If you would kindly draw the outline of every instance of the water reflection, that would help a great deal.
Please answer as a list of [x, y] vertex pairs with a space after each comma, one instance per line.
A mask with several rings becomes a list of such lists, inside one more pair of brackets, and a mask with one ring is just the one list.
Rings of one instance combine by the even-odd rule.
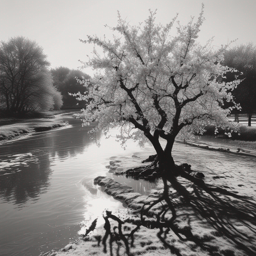
[[52, 131], [32, 136], [25, 140], [20, 140], [13, 144], [1, 145], [0, 162], [0, 197], [3, 201], [21, 205], [25, 203], [30, 199], [37, 200], [40, 194], [45, 193], [49, 185], [49, 176], [51, 175], [53, 162], [57, 159], [63, 161], [66, 159], [74, 157], [78, 154], [81, 154], [86, 146], [88, 146], [97, 139], [99, 139], [100, 134], [87, 134], [88, 128], [83, 128], [80, 121], [70, 118], [69, 121], [76, 126], [71, 129], [63, 129], [56, 132]]
[[101, 226], [104, 224], [104, 220], [102, 216], [105, 210], [109, 210], [115, 213], [122, 214], [126, 214], [128, 210], [122, 207], [122, 203], [114, 199], [113, 197], [109, 196], [104, 192], [99, 189], [98, 189], [96, 194], [87, 195], [84, 197], [85, 203], [84, 221], [82, 223], [81, 228], [78, 232], [78, 234], [83, 235], [85, 234], [87, 228], [91, 225], [92, 221], [96, 219], [97, 217], [97, 227]]
[[[69, 120], [72, 128], [40, 133], [11, 143], [0, 146], [0, 202], [1, 206], [0, 225], [5, 232], [0, 235], [0, 255], [38, 255], [42, 252], [61, 248], [69, 242], [69, 238], [76, 236], [79, 229], [78, 224], [84, 221], [88, 221], [97, 214], [101, 215], [103, 210], [108, 207], [119, 210], [123, 205], [96, 188], [93, 184], [94, 178], [100, 175], [105, 175], [108, 171], [106, 167], [112, 157], [117, 155], [122, 157], [132, 155], [135, 149], [139, 151], [133, 142], [129, 142], [126, 151], [122, 150], [119, 143], [115, 141], [114, 135], [108, 139], [101, 139], [100, 134], [87, 134], [88, 128], [82, 127], [80, 121], [71, 118]], [[96, 140], [101, 142], [100, 147], [95, 144]], [[136, 186], [140, 189], [144, 186]]]
[[[99, 134], [87, 134], [88, 128], [81, 127], [81, 121], [66, 117], [72, 126], [68, 129], [58, 129], [54, 131], [39, 133], [22, 140], [22, 139], [0, 146], [0, 226], [5, 232], [0, 233], [0, 255], [39, 255], [41, 251], [46, 251], [60, 248], [69, 242], [69, 238], [74, 237], [79, 229], [79, 223], [83, 220], [84, 204], [83, 197], [85, 193], [80, 182], [88, 171], [92, 172], [91, 176], [95, 176], [94, 168], [86, 163], [87, 157], [92, 158], [91, 152], [88, 148], [93, 144], [95, 140], [100, 138]], [[90, 158], [90, 163], [94, 164]], [[89, 166], [92, 170], [87, 170]]]
[[[30, 199], [37, 200], [40, 194], [45, 192], [49, 184], [49, 176], [51, 172], [49, 159], [48, 155], [41, 155], [43, 156], [38, 156], [37, 161], [29, 161], [32, 159], [27, 159], [20, 162], [20, 166], [15, 165], [6, 167], [2, 169], [0, 179], [0, 197], [5, 201], [10, 201], [15, 204], [19, 204], [20, 205], [26, 203]], [[30, 156], [33, 158], [33, 155]]]

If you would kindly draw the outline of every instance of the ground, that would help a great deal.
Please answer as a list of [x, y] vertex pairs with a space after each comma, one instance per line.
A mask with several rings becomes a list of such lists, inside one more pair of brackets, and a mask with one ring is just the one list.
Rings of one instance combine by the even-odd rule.
[[[218, 256], [220, 255], [233, 256], [254, 255], [246, 253], [235, 245], [233, 240], [229, 240], [222, 236], [206, 221], [198, 216], [191, 208], [178, 206], [178, 217], [175, 223], [180, 227], [192, 228], [193, 234], [199, 241], [203, 241], [206, 246], [203, 248], [190, 241], [184, 242], [171, 232], [165, 236], [159, 233], [159, 229], [153, 227], [153, 223], [149, 213], [146, 221], [150, 224], [146, 227], [141, 226], [139, 230], [134, 233], [134, 247], [130, 247], [130, 255], [176, 255], [171, 253], [173, 248], [177, 248], [181, 256], [204, 256], [211, 255]], [[136, 193], [130, 188], [120, 184], [107, 177], [97, 177], [95, 181], [105, 192], [111, 195], [116, 199], [122, 201], [129, 209], [128, 213], [121, 215], [116, 215], [125, 222], [122, 226], [123, 233], [129, 234], [136, 227], [135, 223], [140, 223], [139, 211], [144, 204], [152, 202], [158, 198], [163, 189], [163, 185], [161, 181], [157, 185], [156, 189], [152, 190], [150, 195], [147, 196]], [[87, 241], [80, 240], [68, 245], [58, 252], [50, 252], [44, 255], [68, 256], [73, 255], [125, 255], [125, 245], [119, 241], [111, 243], [107, 243], [107, 253], [103, 252], [104, 245], [98, 245], [99, 236], [103, 237], [105, 233], [104, 227], [100, 226], [88, 237]], [[191, 141], [188, 143], [211, 150], [228, 151], [235, 154], [243, 154], [256, 156], [254, 149], [256, 142], [244, 143], [233, 141], [227, 146], [224, 142], [220, 140], [216, 143], [207, 138], [203, 141]], [[108, 167], [110, 171], [117, 170], [121, 172], [131, 167], [141, 165], [141, 160], [146, 158], [151, 152], [145, 150], [141, 155], [133, 156], [130, 159], [126, 158], [120, 160], [117, 156], [112, 158]], [[239, 231], [243, 231], [247, 234], [249, 238], [245, 246], [256, 245], [255, 231], [248, 226], [242, 225], [240, 221], [233, 219], [233, 224]], [[218, 177], [208, 177], [218, 185], [222, 185], [222, 179]], [[150, 211], [156, 213], [164, 205], [156, 204]], [[232, 174], [228, 177], [225, 177], [225, 182], [234, 184], [235, 180], [232, 180]], [[184, 185], [189, 187], [189, 183], [181, 177], [179, 177], [180, 182]], [[244, 187], [237, 184], [241, 189], [242, 194], [249, 192], [243, 191]], [[111, 225], [117, 225], [116, 221], [110, 220]], [[170, 189], [170, 193], [175, 196], [174, 190]], [[178, 203], [180, 199], [177, 195], [177, 205], [183, 205]], [[160, 238], [164, 238], [161, 243]]]

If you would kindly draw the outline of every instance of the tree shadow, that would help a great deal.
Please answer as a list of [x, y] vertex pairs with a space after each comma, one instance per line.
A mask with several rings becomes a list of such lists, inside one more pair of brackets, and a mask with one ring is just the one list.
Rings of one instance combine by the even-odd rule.
[[[157, 230], [157, 236], [164, 248], [168, 249], [171, 253], [179, 256], [183, 255], [179, 247], [171, 239], [176, 236], [181, 243], [189, 243], [191, 250], [198, 248], [203, 251], [212, 256], [221, 255], [235, 255], [234, 250], [239, 250], [248, 255], [256, 255], [256, 245], [255, 241], [256, 229], [256, 203], [248, 197], [239, 195], [222, 188], [207, 184], [202, 180], [194, 177], [186, 172], [181, 171], [179, 176], [168, 180], [163, 177], [164, 188], [163, 192], [154, 200], [144, 204], [142, 208], [138, 211], [140, 218], [135, 218], [131, 217], [125, 220], [121, 220], [110, 212], [107, 211], [104, 217], [105, 223], [105, 234], [102, 240], [103, 250], [106, 254], [108, 246], [110, 255], [133, 255], [134, 236], [139, 229], [143, 226], [149, 229], [153, 229]], [[220, 245], [216, 246], [213, 240], [219, 237], [228, 240], [234, 251], [223, 248]], [[211, 232], [207, 235], [200, 235], [193, 224], [195, 219], [202, 224], [201, 229], [211, 227]], [[124, 232], [124, 227], [126, 223], [132, 223], [136, 227], [129, 232]], [[113, 224], [113, 221], [117, 223], [117, 225]], [[186, 185], [183, 184], [185, 179]]]
[[[214, 255], [216, 249], [207, 243], [207, 237], [203, 238], [193, 233], [193, 229], [190, 223], [190, 219], [188, 219], [188, 224], [184, 227], [179, 227], [177, 221], [183, 212], [187, 210], [192, 209], [196, 216], [216, 230], [216, 235], [224, 237], [239, 249], [244, 251], [248, 255], [256, 255], [255, 237], [256, 233], [256, 203], [252, 201], [249, 197], [238, 195], [225, 189], [204, 183], [204, 181], [196, 178], [181, 170], [179, 175], [191, 183], [185, 187], [178, 179], [173, 177], [169, 179], [171, 186], [177, 192], [169, 194], [169, 186], [167, 183], [167, 179], [163, 179], [165, 189], [162, 196], [154, 202], [151, 202], [147, 207], [145, 204], [141, 212], [141, 220], [143, 224], [144, 215], [152, 214], [156, 221], [156, 225], [159, 229], [158, 236], [162, 243], [169, 248], [172, 253], [179, 255], [166, 240], [166, 235], [171, 229], [181, 241], [191, 241], [203, 249]], [[162, 205], [161, 210], [154, 214], [160, 202]]]

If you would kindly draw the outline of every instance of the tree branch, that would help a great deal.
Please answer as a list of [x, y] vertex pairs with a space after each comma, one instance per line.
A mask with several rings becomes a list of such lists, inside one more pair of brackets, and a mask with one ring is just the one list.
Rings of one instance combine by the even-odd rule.
[[184, 122], [179, 125], [179, 131], [184, 127], [192, 124], [194, 120], [204, 118], [202, 117], [206, 117], [211, 118], [211, 115], [207, 113], [203, 113], [205, 114], [201, 114], [197, 116], [191, 117], [193, 118], [188, 119]]
[[[139, 105], [134, 96], [131, 92], [136, 89], [132, 88], [130, 89], [126, 87], [123, 81], [123, 79], [121, 75], [120, 76], [120, 80], [119, 78], [120, 86], [121, 88], [126, 91], [137, 112], [139, 119], [141, 119], [143, 123], [143, 126], [145, 130], [149, 131], [148, 121], [145, 117], [142, 110]], [[140, 84], [136, 84], [135, 87], [136, 87]]]
[[[154, 133], [154, 137], [157, 138], [159, 137], [160, 133], [161, 133], [162, 137], [164, 136], [166, 138], [164, 134], [164, 131], [162, 130], [167, 121], [167, 116], [166, 112], [162, 109], [159, 103], [158, 96], [157, 94], [153, 94], [153, 96], [152, 96], [155, 108], [160, 116], [161, 116], [161, 119], [158, 125], [157, 124], [157, 128]], [[160, 132], [161, 130], [162, 132]]]
[[196, 73], [192, 74], [191, 78], [188, 80], [184, 86], [181, 86], [181, 89], [185, 89], [189, 87], [187, 86], [189, 86], [191, 81], [196, 77]]
[[191, 98], [188, 98], [182, 102], [180, 106], [181, 106], [181, 108], [185, 106], [187, 103], [195, 101], [201, 96], [203, 95], [203, 93], [201, 90], [200, 93]]

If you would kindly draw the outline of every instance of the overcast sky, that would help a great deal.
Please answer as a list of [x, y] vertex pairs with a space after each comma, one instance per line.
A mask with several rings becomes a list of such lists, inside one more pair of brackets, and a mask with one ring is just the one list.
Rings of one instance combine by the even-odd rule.
[[130, 24], [136, 25], [146, 19], [149, 13], [148, 10], [157, 10], [157, 22], [164, 24], [170, 21], [178, 12], [180, 22], [184, 24], [189, 21], [191, 16], [198, 16], [201, 10], [202, 2], [205, 6], [205, 21], [201, 30], [200, 39], [203, 42], [214, 36], [214, 44], [216, 47], [229, 42], [235, 39], [238, 39], [235, 44], [242, 44], [251, 42], [256, 44], [256, 0], [0, 0], [0, 40], [7, 42], [11, 37], [23, 36], [35, 42], [42, 47], [52, 68], [63, 66], [72, 69], [76, 69], [81, 66], [79, 60], [86, 61], [91, 52], [91, 48], [79, 41], [79, 39], [86, 39], [86, 35], [108, 35], [109, 31], [104, 25], [115, 26], [117, 21], [117, 11], [120, 11], [122, 17], [127, 20]]

